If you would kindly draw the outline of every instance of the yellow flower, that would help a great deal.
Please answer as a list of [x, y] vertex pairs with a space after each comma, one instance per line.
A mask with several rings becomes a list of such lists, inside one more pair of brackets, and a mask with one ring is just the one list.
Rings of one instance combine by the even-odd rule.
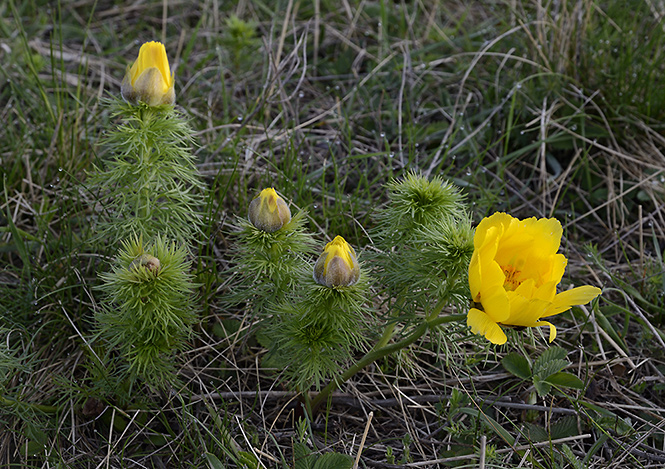
[[474, 333], [483, 335], [493, 344], [503, 344], [508, 339], [499, 325], [529, 327], [550, 326], [550, 343], [556, 338], [556, 328], [550, 323], [540, 319], [564, 312], [573, 306], [587, 303], [602, 292], [598, 287], [582, 286], [557, 294], [556, 289], [562, 278], [567, 262], [565, 256], [557, 254], [562, 234], [561, 223], [555, 219], [532, 219], [520, 220], [504, 213], [496, 213], [481, 221], [476, 230], [474, 241], [474, 251], [469, 268], [469, 284], [474, 305], [468, 313], [467, 323]]
[[276, 192], [273, 188], [266, 188], [255, 198], [250, 202], [248, 216], [251, 223], [260, 230], [267, 232], [274, 232], [280, 229], [291, 220], [291, 213], [286, 203]]
[[164, 45], [158, 42], [148, 42], [141, 46], [137, 60], [127, 70], [121, 86], [121, 94], [126, 101], [134, 104], [141, 101], [151, 106], [155, 106], [163, 104], [174, 104], [175, 100], [174, 83]]
[[323, 252], [317, 261], [314, 268], [314, 278], [316, 282], [327, 287], [350, 286], [354, 284], [358, 281], [360, 274], [360, 270], [355, 251], [341, 236], [336, 236], [333, 241], [326, 245]]

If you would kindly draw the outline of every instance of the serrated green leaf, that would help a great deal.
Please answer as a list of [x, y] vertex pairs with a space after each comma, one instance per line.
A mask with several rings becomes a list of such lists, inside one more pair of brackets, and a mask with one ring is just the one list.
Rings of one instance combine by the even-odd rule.
[[557, 360], [561, 360], [565, 359], [567, 355], [567, 351], [561, 347], [553, 346], [544, 351], [541, 355], [535, 362], [533, 368], [533, 374], [539, 374], [543, 368], [550, 362]]
[[212, 469], [225, 469], [225, 467], [221, 462], [214, 454], [210, 453], [206, 453], [205, 457], [208, 463], [209, 468]]
[[568, 445], [564, 444], [561, 449], [564, 456], [568, 462], [572, 465], [574, 469], [583, 469], [583, 465], [581, 461], [576, 456]]
[[529, 379], [531, 376], [531, 369], [528, 360], [522, 355], [515, 353], [510, 353], [501, 360], [501, 363], [505, 370], [514, 375], [522, 379]]
[[350, 456], [338, 453], [327, 453], [320, 456], [313, 465], [312, 469], [350, 469], [353, 464], [353, 460]]
[[570, 437], [578, 434], [578, 420], [576, 416], [567, 416], [558, 420], [558, 421], [551, 425], [550, 430], [550, 435], [552, 439], [557, 439]]
[[550, 376], [561, 371], [571, 363], [567, 360], [559, 359], [555, 359], [548, 362], [541, 363], [537, 371], [534, 365], [534, 376], [536, 376], [542, 380], [546, 380]]
[[303, 443], [299, 442], [295, 442], [293, 447], [294, 455], [294, 469], [312, 469], [316, 458], [315, 456], [311, 454], [311, 450]]
[[528, 437], [528, 441], [533, 442], [539, 442], [548, 440], [549, 436], [546, 430], [542, 427], [538, 425], [527, 422], [523, 423], [525, 424], [526, 436]]
[[573, 388], [578, 389], [583, 389], [584, 385], [583, 381], [576, 376], [570, 373], [566, 372], [559, 372], [551, 375], [547, 377], [545, 381], [549, 382], [548, 383], [556, 386]]
[[627, 420], [623, 419], [618, 416], [612, 417], [601, 417], [594, 422], [601, 428], [606, 431], [611, 430], [615, 432], [620, 435], [625, 435], [632, 432], [633, 428], [631, 424]]

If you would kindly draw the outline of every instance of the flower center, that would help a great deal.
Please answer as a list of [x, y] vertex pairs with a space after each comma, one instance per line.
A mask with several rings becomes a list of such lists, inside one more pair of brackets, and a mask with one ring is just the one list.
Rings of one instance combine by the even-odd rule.
[[508, 291], [513, 291], [517, 289], [522, 282], [519, 278], [521, 271], [517, 270], [512, 266], [501, 266], [505, 276], [504, 289]]

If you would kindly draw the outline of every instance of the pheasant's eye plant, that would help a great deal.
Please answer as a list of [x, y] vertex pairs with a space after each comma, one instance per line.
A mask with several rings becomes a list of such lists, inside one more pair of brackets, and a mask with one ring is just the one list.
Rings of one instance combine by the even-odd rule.
[[124, 102], [116, 98], [107, 101], [113, 117], [120, 122], [106, 134], [103, 142], [107, 150], [106, 157], [90, 176], [89, 185], [97, 196], [102, 208], [97, 214], [96, 233], [92, 242], [101, 247], [119, 248], [112, 263], [111, 272], [99, 275], [103, 283], [99, 288], [103, 294], [95, 319], [109, 368], [117, 372], [117, 380], [133, 382], [139, 379], [152, 386], [165, 387], [175, 381], [174, 355], [186, 347], [196, 318], [193, 300], [195, 287], [190, 273], [191, 265], [187, 258], [201, 231], [202, 186], [191, 150], [194, 144], [193, 132], [184, 116], [175, 108], [174, 76], [171, 72], [165, 48], [160, 42], [149, 42], [141, 46], [137, 59], [127, 69], [121, 91]]
[[106, 150], [104, 158], [91, 174], [88, 183], [101, 208], [96, 215], [94, 240], [103, 244], [117, 247], [121, 240], [132, 234], [141, 235], [148, 241], [159, 234], [190, 247], [200, 233], [203, 185], [198, 174], [192, 150], [195, 144], [192, 130], [186, 118], [175, 107], [174, 77], [171, 73], [164, 45], [150, 41], [141, 47], [138, 58], [127, 70], [122, 88], [124, 101], [116, 97], [106, 101], [112, 116], [120, 122], [107, 132], [101, 143]]
[[[124, 370], [120, 375], [134, 381], [139, 378], [152, 385], [162, 387], [172, 382], [175, 376], [174, 355], [185, 348], [192, 333], [191, 327], [196, 319], [194, 300], [194, 285], [186, 250], [158, 237], [152, 244], [146, 244], [140, 239], [135, 237], [124, 241], [110, 272], [102, 274], [102, 307], [96, 316], [99, 332], [111, 349], [120, 352], [119, 363], [114, 369]], [[111, 352], [111, 360], [117, 360]]]
[[[428, 333], [444, 330], [443, 340], [448, 340], [453, 333], [472, 338], [461, 323], [465, 318], [472, 332], [483, 335], [494, 344], [506, 343], [506, 337], [499, 325], [532, 327], [550, 325], [550, 342], [555, 338], [555, 326], [542, 319], [590, 301], [600, 294], [600, 289], [586, 285], [557, 294], [567, 261], [558, 251], [562, 233], [561, 223], [554, 219], [517, 219], [499, 212], [485, 219], [474, 230], [461, 193], [455, 186], [436, 177], [430, 180], [411, 172], [403, 179], [387, 184], [389, 202], [375, 212], [376, 227], [370, 233], [375, 242], [372, 252], [363, 252], [364, 263], [360, 263], [355, 249], [340, 235], [327, 244], [316, 261], [312, 262], [310, 249], [295, 249], [288, 231], [290, 222], [282, 199], [271, 189], [262, 191], [250, 204], [248, 223], [241, 224], [237, 261], [249, 268], [252, 288], [245, 288], [247, 304], [261, 319], [262, 341], [268, 348], [270, 365], [283, 368], [282, 376], [298, 390], [310, 412], [314, 412], [333, 390], [360, 370], [382, 357], [402, 351]], [[287, 271], [290, 282], [275, 281]], [[312, 398], [308, 392], [312, 387], [320, 392]], [[257, 292], [272, 292], [269, 299]], [[304, 227], [300, 223], [298, 233], [303, 234]]]

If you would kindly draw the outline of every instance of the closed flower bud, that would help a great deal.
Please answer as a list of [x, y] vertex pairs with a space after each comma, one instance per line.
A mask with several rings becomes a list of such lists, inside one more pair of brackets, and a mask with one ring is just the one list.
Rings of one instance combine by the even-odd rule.
[[336, 236], [334, 240], [326, 245], [324, 251], [316, 262], [314, 269], [314, 280], [318, 283], [329, 287], [350, 286], [354, 284], [358, 281], [360, 274], [359, 266], [354, 249], [340, 236]]
[[121, 86], [121, 94], [126, 101], [135, 104], [140, 101], [151, 106], [156, 106], [164, 104], [175, 104], [174, 79], [171, 73], [164, 45], [158, 42], [148, 42], [141, 46], [137, 60], [127, 70]]
[[291, 220], [291, 213], [286, 203], [276, 192], [273, 188], [266, 188], [255, 198], [251, 202], [249, 206], [248, 217], [250, 221], [257, 229], [271, 233], [280, 229]]
[[143, 267], [152, 272], [153, 274], [157, 274], [161, 266], [161, 263], [159, 259], [149, 254], [143, 254], [138, 257], [130, 264], [130, 268], [134, 268]]

